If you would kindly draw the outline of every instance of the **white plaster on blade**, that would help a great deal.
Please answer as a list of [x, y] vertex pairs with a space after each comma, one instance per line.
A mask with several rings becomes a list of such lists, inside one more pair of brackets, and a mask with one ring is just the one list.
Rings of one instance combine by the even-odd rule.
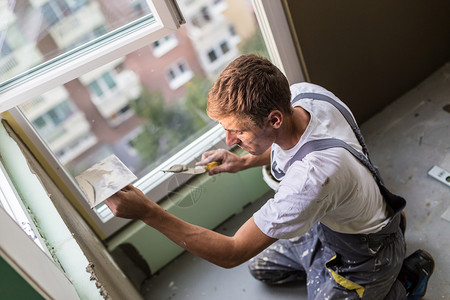
[[86, 196], [91, 207], [92, 208], [108, 198], [124, 187], [136, 180], [137, 178], [114, 154], [109, 156], [99, 163], [96, 164], [79, 175], [75, 177], [76, 180], [80, 188]]

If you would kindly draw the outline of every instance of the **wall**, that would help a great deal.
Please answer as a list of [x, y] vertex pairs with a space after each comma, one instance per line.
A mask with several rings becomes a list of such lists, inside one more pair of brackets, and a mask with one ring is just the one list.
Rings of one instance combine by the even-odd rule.
[[33, 287], [28, 284], [28, 282], [23, 279], [20, 274], [15, 271], [0, 255], [0, 285], [1, 297], [4, 299], [26, 299], [31, 300], [44, 299], [39, 293], [35, 291]]
[[329, 1], [284, 0], [284, 5], [287, 10], [297, 43], [298, 49], [303, 58], [308, 81], [322, 85], [333, 92], [351, 107], [359, 123], [363, 122], [401, 95], [409, 90], [450, 59], [450, 0], [423, 1], [419, 0], [401, 1]]

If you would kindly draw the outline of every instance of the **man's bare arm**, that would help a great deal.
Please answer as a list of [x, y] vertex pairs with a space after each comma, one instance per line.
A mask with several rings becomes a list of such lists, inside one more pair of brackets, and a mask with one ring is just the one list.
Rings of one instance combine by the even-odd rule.
[[133, 219], [139, 219], [164, 234], [175, 243], [194, 254], [199, 256], [215, 264], [226, 268], [230, 268], [238, 265], [246, 261], [260, 252], [271, 244], [277, 240], [266, 236], [256, 225], [252, 217], [231, 237], [188, 223], [167, 212], [157, 204], [150, 200], [139, 190], [130, 185], [120, 191], [105, 201], [115, 216]]

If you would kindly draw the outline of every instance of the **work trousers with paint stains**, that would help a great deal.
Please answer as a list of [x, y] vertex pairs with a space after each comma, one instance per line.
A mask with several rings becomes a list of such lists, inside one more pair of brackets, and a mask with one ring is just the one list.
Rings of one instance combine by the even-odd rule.
[[399, 225], [400, 219], [400, 214], [395, 214], [387, 226], [377, 233], [369, 234], [344, 234], [333, 231], [321, 223], [316, 223], [304, 236], [287, 240], [279, 240], [250, 261], [249, 268], [252, 275], [259, 280], [271, 284], [279, 284], [301, 279], [306, 279], [308, 299], [371, 299], [406, 299], [406, 290], [397, 279], [405, 254], [405, 244], [404, 237]]

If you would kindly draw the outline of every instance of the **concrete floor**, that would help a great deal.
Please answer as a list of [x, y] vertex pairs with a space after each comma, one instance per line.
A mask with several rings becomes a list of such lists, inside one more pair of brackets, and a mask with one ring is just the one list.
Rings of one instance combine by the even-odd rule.
[[[406, 209], [407, 221], [406, 239], [407, 243], [407, 255], [420, 248], [425, 249], [432, 254], [436, 262], [436, 267], [430, 281], [425, 299], [450, 299], [450, 187], [428, 175], [429, 169], [435, 165], [450, 172], [450, 62], [412, 90], [401, 97], [384, 110], [360, 126], [371, 154], [372, 162], [378, 166], [386, 185], [393, 192], [403, 196], [408, 202]], [[229, 299], [267, 300], [272, 299], [307, 299], [305, 285], [301, 284], [277, 287], [267, 286], [254, 279], [248, 272], [246, 264], [229, 270], [220, 268], [190, 254], [184, 253], [147, 282], [143, 290], [145, 299], [210, 299], [214, 300]], [[217, 229], [217, 231], [230, 235], [262, 205], [269, 195], [246, 208], [241, 214], [232, 218]]]

